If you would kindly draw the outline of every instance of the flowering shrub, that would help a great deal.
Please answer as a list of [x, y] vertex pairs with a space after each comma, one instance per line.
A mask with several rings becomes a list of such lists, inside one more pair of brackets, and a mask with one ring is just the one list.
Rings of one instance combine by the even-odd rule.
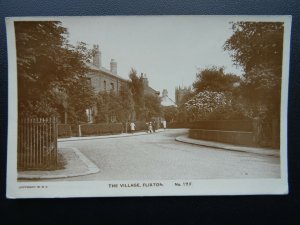
[[209, 91], [202, 91], [204, 92], [200, 92], [194, 97], [185, 103], [185, 107], [188, 112], [193, 119], [194, 120], [198, 120], [213, 119], [211, 118], [218, 119], [225, 119], [223, 118], [229, 115], [227, 114], [233, 111], [232, 102], [232, 95], [229, 93]]

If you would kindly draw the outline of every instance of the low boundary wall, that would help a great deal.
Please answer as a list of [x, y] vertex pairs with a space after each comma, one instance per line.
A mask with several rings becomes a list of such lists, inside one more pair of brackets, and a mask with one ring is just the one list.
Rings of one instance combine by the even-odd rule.
[[195, 129], [190, 129], [189, 132], [189, 137], [195, 139], [199, 139], [203, 140], [220, 142], [225, 143], [237, 145], [248, 146], [255, 146], [253, 132], [241, 131], [229, 131], [215, 130]]

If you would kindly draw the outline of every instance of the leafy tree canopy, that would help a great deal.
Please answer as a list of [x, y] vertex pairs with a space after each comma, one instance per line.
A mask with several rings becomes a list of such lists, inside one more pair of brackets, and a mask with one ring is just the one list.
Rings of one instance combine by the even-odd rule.
[[195, 89], [197, 93], [200, 92], [207, 90], [208, 91], [213, 91], [220, 92], [231, 91], [238, 85], [240, 81], [240, 77], [237, 76], [232, 74], [225, 74], [224, 72], [224, 68], [222, 67], [210, 67], [212, 68], [208, 68], [201, 71], [197, 74], [196, 81], [192, 84]]
[[279, 116], [280, 112], [280, 93], [281, 85], [282, 65], [283, 43], [283, 35], [284, 27], [282, 22], [238, 22], [232, 23], [233, 35], [224, 43], [224, 49], [230, 52], [235, 64], [243, 67], [245, 72], [244, 77], [245, 78], [241, 84], [241, 94], [245, 100], [262, 109], [270, 116]]
[[39, 116], [49, 116], [55, 114], [61, 114], [60, 110], [69, 111], [73, 110], [71, 114], [76, 115], [80, 110], [88, 108], [92, 103], [92, 97], [93, 92], [91, 87], [88, 83], [85, 76], [88, 70], [85, 64], [89, 59], [91, 53], [87, 48], [85, 44], [81, 42], [77, 46], [73, 46], [68, 43], [68, 34], [67, 29], [61, 26], [61, 22], [57, 21], [23, 21], [19, 22], [15, 22], [15, 31], [16, 39], [17, 59], [19, 112], [22, 114], [27, 114]]
[[167, 122], [174, 122], [176, 119], [179, 111], [177, 107], [175, 106], [164, 106], [163, 109], [163, 113], [164, 117]]
[[137, 71], [135, 69], [131, 69], [130, 73], [129, 74], [130, 81], [129, 85], [133, 96], [135, 112], [138, 120], [144, 120], [145, 118], [145, 112], [146, 114], [145, 107], [144, 89], [144, 85], [142, 77], [137, 75]]
[[145, 102], [146, 116], [146, 120], [148, 121], [153, 117], [158, 117], [160, 116], [162, 111], [161, 108], [161, 100], [158, 96], [150, 95], [146, 95], [145, 98]]
[[233, 59], [236, 64], [242, 66], [246, 73], [252, 69], [255, 66], [266, 63], [270, 64], [280, 70], [280, 66], [282, 63], [283, 34], [284, 27], [282, 22], [237, 22], [232, 24], [233, 35], [226, 41], [224, 45], [224, 49], [230, 52]]

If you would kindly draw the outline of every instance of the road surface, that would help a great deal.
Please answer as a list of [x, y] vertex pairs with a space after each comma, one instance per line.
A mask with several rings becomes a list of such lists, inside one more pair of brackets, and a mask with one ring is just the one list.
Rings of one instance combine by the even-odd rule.
[[74, 147], [78, 149], [89, 159], [99, 167], [100, 173], [85, 176], [68, 178], [62, 180], [73, 180], [80, 181], [97, 180], [101, 181], [108, 180], [138, 180], [151, 179], [155, 180], [162, 179], [218, 179], [223, 178], [227, 179], [234, 178], [280, 178], [280, 159], [273, 156], [267, 156], [249, 153], [223, 150], [183, 143], [175, 141], [175, 137], [182, 135], [188, 131], [182, 129], [174, 129], [152, 134], [116, 138], [85, 140], [77, 141], [59, 142], [59, 148]]

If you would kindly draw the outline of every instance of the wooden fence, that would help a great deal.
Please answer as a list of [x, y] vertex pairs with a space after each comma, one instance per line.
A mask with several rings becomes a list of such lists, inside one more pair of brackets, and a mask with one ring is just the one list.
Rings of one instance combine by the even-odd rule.
[[57, 166], [58, 157], [57, 156], [57, 118], [20, 118], [18, 125], [18, 152], [17, 156], [18, 158], [17, 162], [19, 170], [44, 169], [55, 169]]

